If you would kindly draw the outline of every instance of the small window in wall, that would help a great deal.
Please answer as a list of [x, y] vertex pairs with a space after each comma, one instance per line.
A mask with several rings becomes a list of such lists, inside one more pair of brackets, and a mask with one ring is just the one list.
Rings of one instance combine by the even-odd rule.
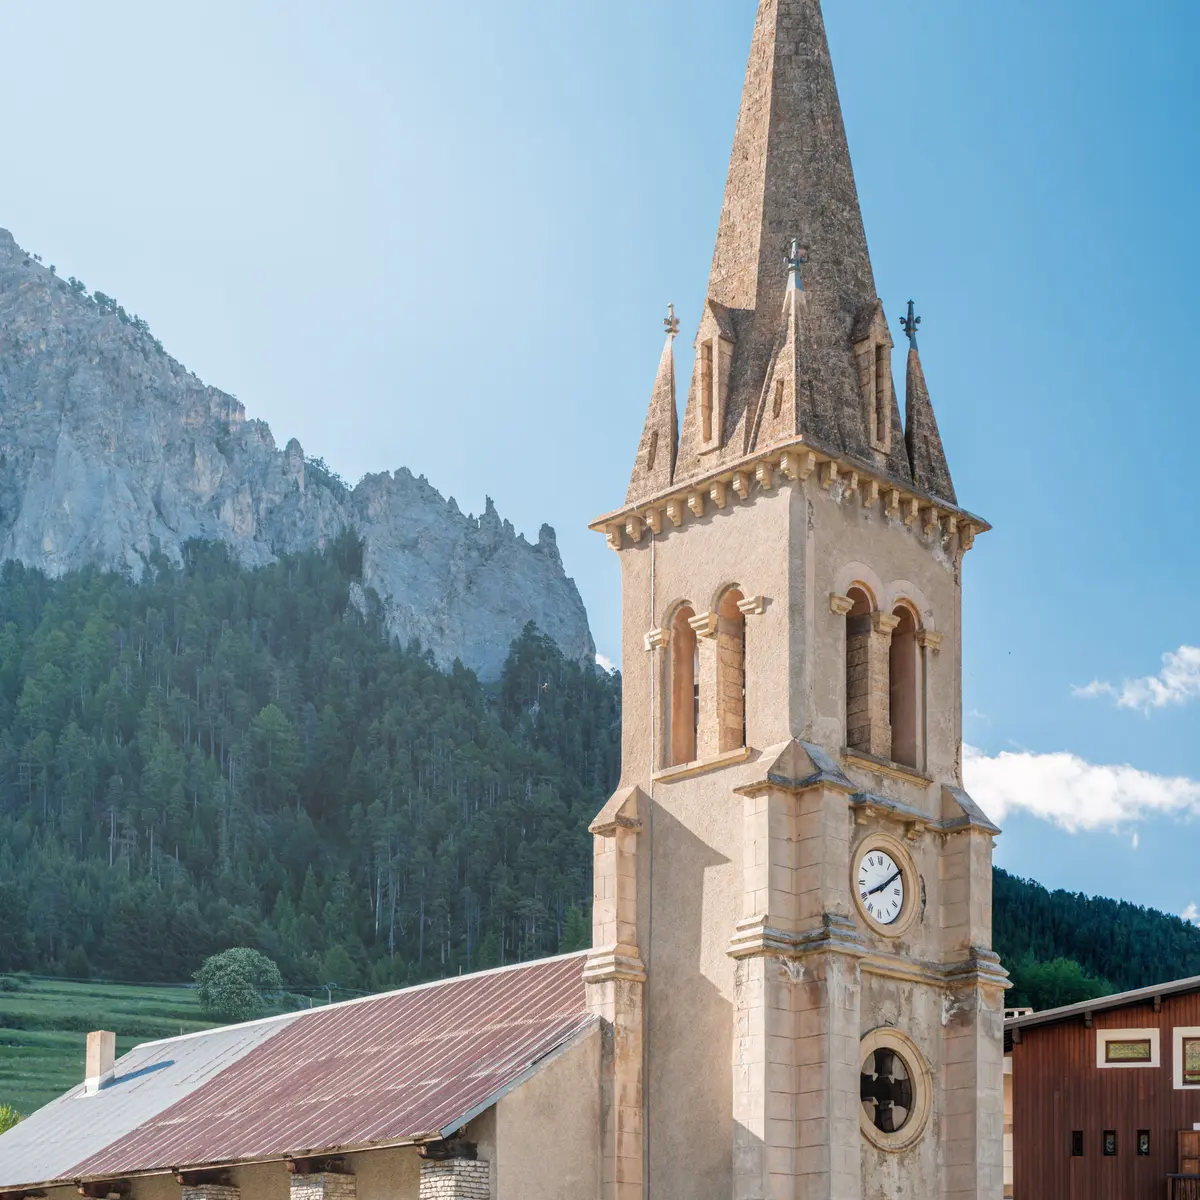
[[1151, 1151], [1150, 1130], [1139, 1130], [1137, 1133], [1137, 1156], [1146, 1157], [1150, 1156]]
[[719, 753], [731, 751], [746, 745], [746, 677], [745, 670], [746, 618], [738, 606], [745, 598], [740, 591], [733, 589], [724, 593], [718, 606], [717, 640], [718, 668], [718, 694], [717, 701], [719, 736]]
[[870, 682], [869, 643], [873, 602], [861, 588], [851, 588], [847, 593], [853, 605], [846, 617], [846, 744], [849, 748], [869, 750], [871, 742]]
[[1175, 1027], [1172, 1032], [1173, 1085], [1176, 1090], [1185, 1089], [1200, 1089], [1200, 1027]]
[[1153, 1057], [1151, 1040], [1147, 1038], [1125, 1040], [1109, 1040], [1105, 1042], [1104, 1050], [1106, 1063], [1151, 1063]]
[[1184, 1086], [1195, 1086], [1200, 1085], [1200, 1037], [1185, 1037], [1182, 1042], [1182, 1075]]
[[651, 471], [654, 469], [657, 453], [659, 434], [657, 430], [651, 432], [650, 444], [648, 449], [647, 464], [647, 469]]
[[677, 765], [693, 761], [696, 757], [699, 696], [699, 681], [697, 667], [697, 637], [689, 622], [696, 615], [691, 607], [683, 606], [677, 610], [671, 623], [670, 642], [670, 699], [668, 744], [670, 752], [669, 765]]
[[774, 393], [774, 399], [772, 413], [773, 417], [780, 417], [782, 410], [785, 391], [785, 381], [781, 379], [776, 382]]
[[715, 381], [713, 365], [714, 342], [709, 339], [700, 345], [700, 403], [702, 440], [706, 445], [714, 439], [714, 413]]
[[1074, 1130], [1071, 1136], [1071, 1157], [1083, 1157], [1084, 1153], [1084, 1134], [1082, 1130]]
[[875, 391], [874, 395], [876, 442], [885, 448], [890, 446], [891, 393], [890, 388], [890, 350], [886, 344], [878, 344], [875, 350]]
[[1160, 1031], [1156, 1028], [1117, 1028], [1113, 1029], [1096, 1029], [1096, 1066], [1101, 1069], [1134, 1069], [1157, 1068], [1160, 1064]]
[[1115, 1157], [1117, 1154], [1117, 1135], [1115, 1130], [1104, 1130], [1102, 1138], [1102, 1152], [1104, 1157]]
[[918, 764], [917, 741], [919, 701], [917, 649], [917, 624], [911, 609], [901, 605], [893, 613], [900, 620], [892, 635], [889, 656], [890, 680], [890, 715], [892, 739], [891, 760], [915, 768]]

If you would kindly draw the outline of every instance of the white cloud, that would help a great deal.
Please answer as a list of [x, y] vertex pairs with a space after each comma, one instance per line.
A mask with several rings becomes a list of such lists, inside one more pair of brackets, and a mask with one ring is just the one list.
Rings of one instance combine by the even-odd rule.
[[1025, 811], [1071, 832], [1111, 829], [1154, 816], [1200, 816], [1200, 782], [1189, 778], [1158, 775], [1126, 765], [1096, 765], [1068, 752], [1037, 754], [1026, 751], [1003, 752], [991, 757], [976, 748], [964, 745], [964, 781], [968, 791], [992, 819], [1001, 822], [1010, 812]]
[[1191, 902], [1180, 915], [1183, 920], [1190, 923], [1200, 925], [1200, 913], [1195, 902]]
[[611, 674], [616, 668], [615, 664], [612, 659], [601, 653], [597, 652], [595, 661], [603, 670]]
[[1140, 837], [1138, 832], [1134, 830], [1131, 840], [1131, 848], [1135, 851], [1139, 848], [1140, 842]]
[[1092, 698], [1110, 695], [1120, 707], [1136, 709], [1147, 713], [1152, 709], [1185, 704], [1200, 697], [1200, 647], [1185, 645], [1162, 656], [1163, 668], [1158, 674], [1125, 681], [1118, 687], [1108, 682], [1095, 680], [1085, 686], [1072, 688], [1077, 697]]

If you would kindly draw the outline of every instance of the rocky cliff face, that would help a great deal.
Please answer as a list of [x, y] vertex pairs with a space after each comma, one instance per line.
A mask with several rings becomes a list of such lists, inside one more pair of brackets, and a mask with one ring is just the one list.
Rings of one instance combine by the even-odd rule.
[[55, 575], [91, 564], [140, 575], [155, 552], [179, 563], [183, 544], [192, 537], [225, 541], [247, 565], [267, 563], [280, 553], [321, 545], [349, 526], [365, 539], [365, 582], [383, 598], [391, 632], [405, 642], [415, 637], [444, 665], [457, 657], [487, 680], [498, 676], [511, 641], [531, 619], [571, 657], [590, 660], [595, 654], [586, 615], [574, 582], [565, 575], [552, 528], [543, 525], [537, 544], [530, 544], [498, 516], [490, 500], [482, 517], [470, 517], [407, 469], [365, 477], [353, 490], [310, 462], [294, 439], [280, 452], [266, 423], [248, 418], [237, 399], [205, 384], [165, 353], [145, 327], [98, 293], [94, 297], [50, 273], [0, 228], [0, 558], [12, 558]]

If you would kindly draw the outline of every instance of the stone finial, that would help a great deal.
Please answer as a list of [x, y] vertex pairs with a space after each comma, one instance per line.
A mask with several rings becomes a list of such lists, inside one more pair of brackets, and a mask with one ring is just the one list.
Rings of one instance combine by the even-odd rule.
[[786, 261], [788, 272], [788, 291], [803, 291], [802, 268], [808, 261], [808, 248], [801, 245], [799, 237], [793, 236], [789, 242]]
[[680, 321], [676, 315], [673, 303], [668, 303], [668, 315], [663, 322], [668, 336], [672, 338], [677, 335], [680, 327]]
[[900, 323], [909, 341], [911, 350], [917, 350], [917, 329], [921, 323], [921, 317], [915, 314], [914, 300], [909, 299], [907, 309], [907, 316], [901, 319]]

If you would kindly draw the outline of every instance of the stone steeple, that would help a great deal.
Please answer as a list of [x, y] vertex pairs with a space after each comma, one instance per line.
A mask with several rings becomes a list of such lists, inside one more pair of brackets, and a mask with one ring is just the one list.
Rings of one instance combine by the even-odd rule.
[[[760, 0], [739, 118], [676, 468], [678, 481], [701, 475], [785, 437], [803, 436], [817, 448], [854, 459], [901, 484], [911, 484], [911, 474], [899, 433], [899, 413], [892, 386], [887, 327], [876, 292], [819, 0]], [[789, 291], [788, 252], [793, 238], [806, 250], [803, 272], [804, 318], [798, 322]], [[787, 377], [786, 429], [767, 385], [781, 368]]]
[[915, 485], [933, 496], [957, 505], [957, 499], [925, 379], [917, 345], [916, 328], [920, 321], [914, 314], [914, 302], [910, 301], [905, 327], [910, 343], [907, 363], [905, 440]]
[[678, 437], [673, 343], [679, 329], [679, 322], [670, 304], [665, 324], [666, 337], [646, 419], [627, 493], [626, 504], [634, 504], [670, 486], [673, 481]]

